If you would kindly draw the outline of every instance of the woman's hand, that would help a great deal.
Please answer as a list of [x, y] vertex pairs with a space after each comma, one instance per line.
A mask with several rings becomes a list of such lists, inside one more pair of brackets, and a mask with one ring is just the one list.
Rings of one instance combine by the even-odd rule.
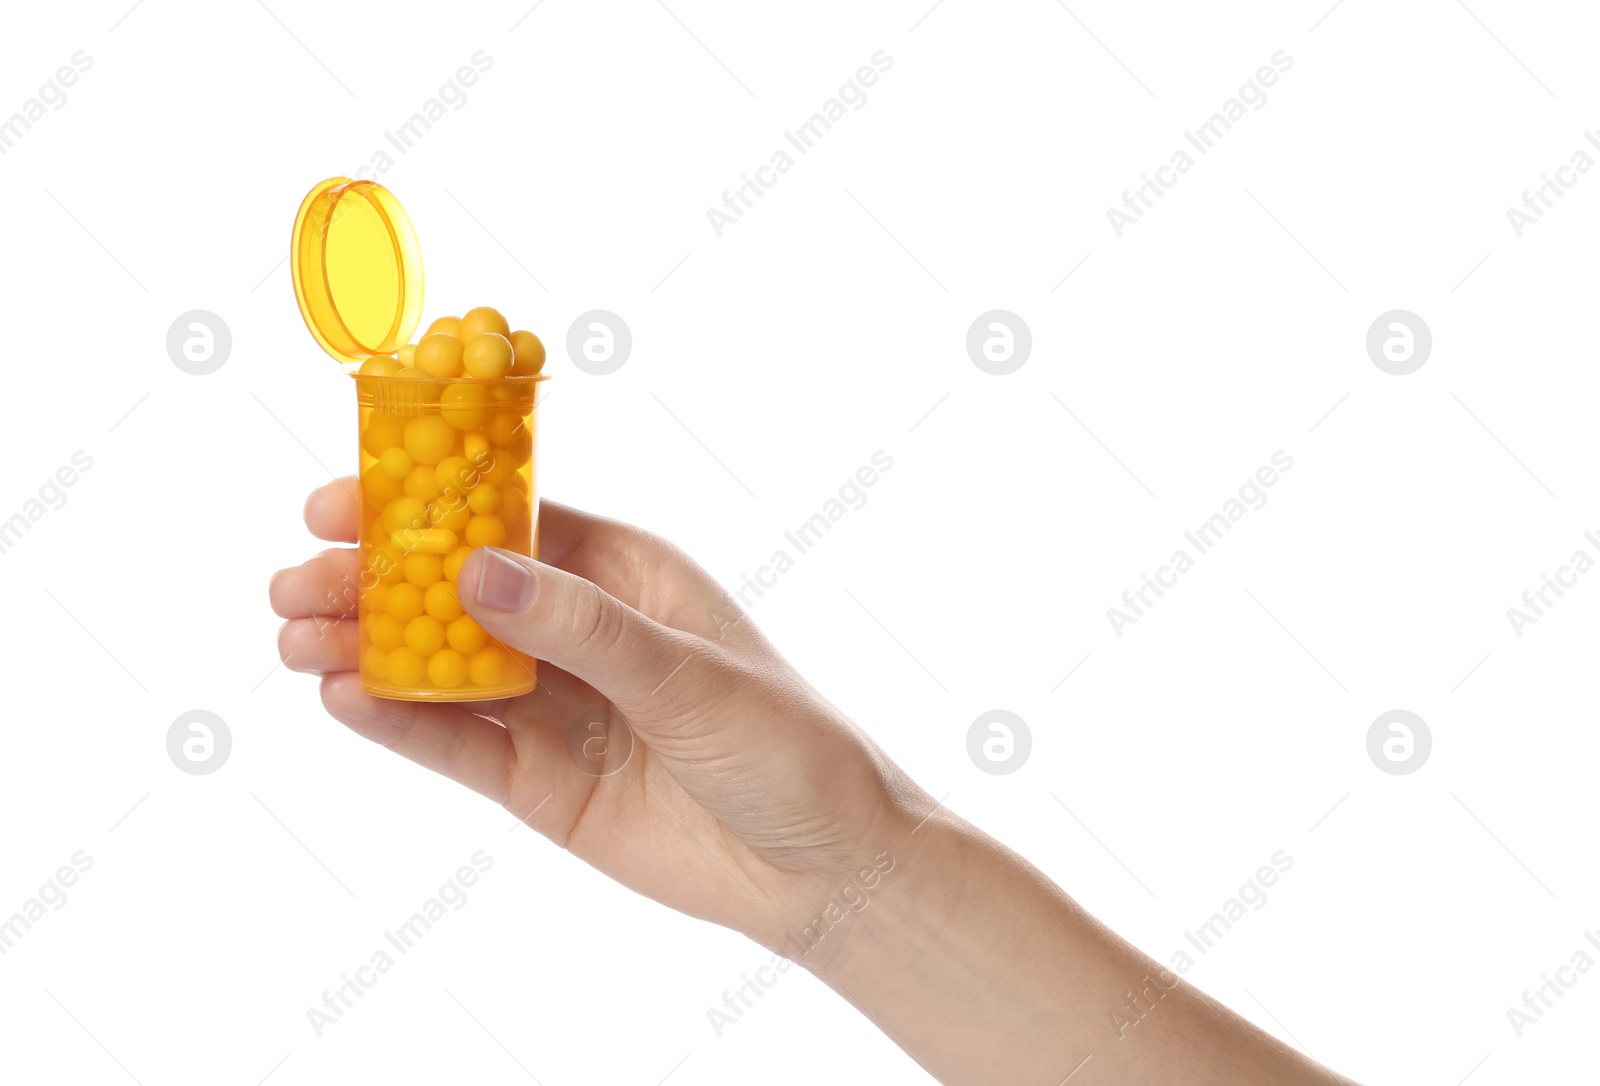
[[[491, 634], [540, 661], [536, 692], [496, 703], [435, 704], [376, 699], [362, 692], [356, 669], [356, 551], [333, 549], [272, 579], [272, 606], [286, 618], [279, 647], [289, 667], [323, 674], [322, 698], [331, 713], [357, 732], [490, 797], [545, 835], [619, 881], [674, 908], [733, 928], [800, 962], [857, 1006], [941, 1081], [968, 1086], [1033, 1082], [1350, 1086], [1164, 971], [1101, 925], [1031, 865], [933, 802], [782, 660], [709, 576], [672, 545], [636, 529], [545, 502], [540, 508], [541, 561], [480, 548], [460, 567], [459, 600]], [[356, 539], [355, 487], [338, 482], [312, 493], [306, 522], [322, 539]]]
[[[907, 835], [934, 805], [849, 721], [797, 675], [709, 575], [670, 543], [635, 528], [544, 501], [539, 514], [541, 561], [481, 548], [462, 565], [457, 584], [461, 603], [495, 638], [539, 660], [535, 692], [499, 702], [442, 704], [385, 700], [363, 693], [357, 672], [356, 593], [359, 554], [352, 548], [334, 548], [272, 578], [271, 606], [287, 620], [279, 636], [280, 654], [289, 668], [322, 675], [322, 698], [329, 712], [356, 732], [489, 797], [544, 835], [626, 886], [683, 912], [733, 928], [788, 956], [802, 958], [807, 946], [791, 938], [852, 874]], [[321, 539], [350, 543], [357, 539], [356, 481], [342, 480], [314, 491], [304, 507], [307, 526]]]

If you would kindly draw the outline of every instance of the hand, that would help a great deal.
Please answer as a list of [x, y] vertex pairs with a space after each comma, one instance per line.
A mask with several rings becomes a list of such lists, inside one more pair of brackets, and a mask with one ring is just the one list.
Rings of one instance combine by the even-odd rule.
[[[546, 502], [540, 505], [541, 562], [489, 548], [472, 552], [457, 577], [460, 602], [493, 636], [540, 661], [536, 692], [499, 702], [444, 704], [383, 700], [364, 694], [356, 671], [356, 551], [333, 549], [272, 578], [274, 610], [287, 618], [279, 648], [290, 668], [320, 673], [327, 710], [353, 730], [492, 798], [540, 832], [627, 886], [681, 911], [734, 928], [797, 960], [858, 1006], [941, 1081], [964, 1086], [1055, 1081], [1265, 1085], [1350, 1086], [1162, 970], [1097, 922], [1035, 868], [930, 799], [784, 662], [713, 579], [669, 543], [636, 529]], [[822, 904], [884, 852], [899, 872], [825, 942], [801, 936]], [[324, 540], [354, 541], [358, 516], [353, 479], [314, 491], [306, 506], [306, 523]], [[1122, 1006], [1137, 989], [1153, 1008], [1127, 1043], [1106, 1009]], [[607, 753], [599, 766], [569, 753], [569, 734], [591, 739], [596, 722]]]
[[[540, 661], [535, 692], [499, 702], [442, 704], [385, 700], [364, 694], [357, 673], [356, 550], [337, 547], [272, 577], [272, 608], [287, 620], [279, 635], [279, 652], [289, 668], [322, 675], [322, 700], [330, 713], [354, 731], [483, 794], [610, 877], [672, 908], [741, 931], [772, 949], [800, 958], [803, 947], [788, 938], [855, 870], [908, 833], [934, 804], [850, 722], [796, 674], [713, 579], [672, 544], [638, 529], [545, 501], [539, 511], [541, 561], [480, 548], [463, 565], [457, 582], [461, 603], [492, 636]], [[357, 540], [357, 486], [347, 478], [314, 491], [304, 507], [307, 525], [318, 538], [346, 543]], [[601, 766], [568, 753], [572, 731], [608, 752]]]

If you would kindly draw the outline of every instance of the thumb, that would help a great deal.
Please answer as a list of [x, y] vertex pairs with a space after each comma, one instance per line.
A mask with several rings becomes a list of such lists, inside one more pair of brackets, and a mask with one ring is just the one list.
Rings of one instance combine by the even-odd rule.
[[665, 681], [702, 647], [699, 639], [657, 623], [584, 578], [504, 549], [484, 547], [472, 551], [457, 576], [460, 602], [489, 633], [512, 648], [549, 663], [582, 679], [630, 714], [651, 704], [658, 713], [666, 708], [655, 696]]

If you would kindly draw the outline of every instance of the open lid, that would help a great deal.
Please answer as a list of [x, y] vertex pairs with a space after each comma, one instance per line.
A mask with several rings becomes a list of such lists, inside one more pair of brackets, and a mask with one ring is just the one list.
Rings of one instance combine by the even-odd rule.
[[307, 195], [298, 212], [291, 242], [291, 269], [297, 300], [306, 325], [324, 350], [351, 370], [370, 356], [391, 354], [409, 341], [420, 320], [423, 295], [423, 269], [418, 242], [407, 214], [391, 193], [376, 182], [337, 177], [320, 182]]

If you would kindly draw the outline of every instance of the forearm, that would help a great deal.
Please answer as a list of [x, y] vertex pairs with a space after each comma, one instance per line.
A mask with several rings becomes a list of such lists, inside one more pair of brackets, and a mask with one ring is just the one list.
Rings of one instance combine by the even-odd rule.
[[[896, 860], [862, 909], [837, 925], [800, 960], [820, 978], [851, 1001], [940, 1081], [958, 1086], [999, 1083], [1009, 1086], [1110, 1083], [1332, 1084], [1345, 1082], [1265, 1034], [1150, 961], [1100, 924], [1026, 861], [961, 821], [940, 814], [885, 848]], [[1130, 993], [1141, 1012], [1129, 1012]]]

